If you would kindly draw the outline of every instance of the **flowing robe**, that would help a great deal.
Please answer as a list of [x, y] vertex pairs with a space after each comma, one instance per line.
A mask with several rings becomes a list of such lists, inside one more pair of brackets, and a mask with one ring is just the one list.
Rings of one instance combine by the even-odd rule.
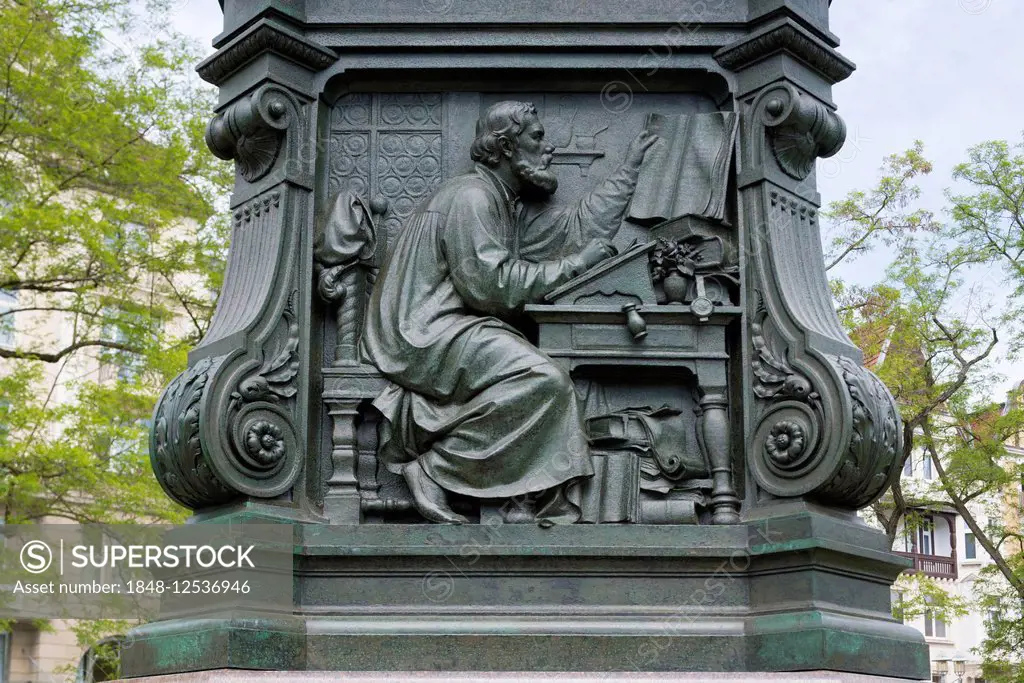
[[418, 459], [426, 474], [448, 491], [480, 498], [508, 497], [543, 491], [594, 473], [571, 378], [506, 321], [586, 269], [579, 251], [594, 237], [612, 237], [618, 229], [636, 182], [637, 169], [626, 164], [591, 193], [566, 210], [535, 206], [519, 212], [496, 177], [485, 168], [446, 181], [407, 221], [391, 249], [371, 298], [361, 342], [362, 354], [394, 384], [373, 402], [384, 418], [380, 456], [386, 467], [398, 474], [404, 464]]

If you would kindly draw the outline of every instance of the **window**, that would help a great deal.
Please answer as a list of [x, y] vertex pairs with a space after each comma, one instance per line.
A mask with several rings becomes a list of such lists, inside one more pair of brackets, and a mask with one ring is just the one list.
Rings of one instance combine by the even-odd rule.
[[1002, 524], [998, 521], [994, 519], [988, 519], [986, 523], [986, 534], [991, 541], [997, 546], [1001, 543], [1004, 537], [1004, 530]]
[[976, 541], [975, 534], [967, 531], [964, 538], [964, 558], [971, 560], [976, 559], [977, 554], [976, 551]]
[[933, 479], [933, 464], [930, 456], [924, 456], [922, 460], [923, 472], [924, 479], [929, 481]]
[[0, 290], [0, 347], [12, 348], [15, 343], [15, 320], [16, 314], [8, 314], [8, 312], [16, 308], [17, 304], [17, 297], [15, 293], [9, 292], [4, 290]]
[[904, 623], [904, 599], [902, 591], [894, 590], [890, 590], [891, 607], [891, 611], [894, 617], [902, 623]]
[[9, 665], [11, 645], [11, 639], [12, 635], [10, 632], [0, 633], [0, 683], [6, 683], [10, 680], [9, 675]]
[[124, 252], [135, 255], [145, 254], [149, 250], [151, 243], [149, 232], [145, 226], [132, 222], [127, 222], [118, 225], [104, 237], [105, 246], [109, 249], [119, 253]]
[[921, 554], [928, 555], [934, 554], [934, 519], [930, 516], [926, 516], [922, 518], [921, 526], [918, 528], [917, 537], [917, 552]]
[[[113, 349], [105, 353], [106, 361], [117, 367], [117, 379], [125, 382], [132, 381], [137, 371], [138, 360], [135, 355], [125, 351]], [[107, 341], [119, 343], [128, 343], [130, 339], [121, 326], [113, 326], [104, 336]]]
[[988, 608], [985, 617], [985, 626], [987, 631], [990, 631], [999, 625], [1003, 618], [1002, 609], [1001, 605], [997, 602], [994, 606]]
[[925, 637], [946, 638], [946, 625], [940, 618], [936, 617], [931, 610], [927, 610], [924, 615], [925, 625]]
[[905, 521], [901, 531], [902, 539], [902, 551], [909, 552], [917, 552], [916, 531], [914, 527]]
[[903, 475], [909, 477], [913, 475], [913, 461], [912, 456], [908, 456], [904, 462], [903, 469]]
[[[8, 423], [8, 414], [12, 407], [10, 401], [4, 397], [0, 397], [0, 443], [3, 443], [10, 431]], [[2, 683], [2, 679], [0, 679], [0, 683]]]
[[[102, 331], [103, 339], [110, 342], [127, 344], [133, 340], [133, 336], [149, 332], [155, 335], [159, 332], [159, 323], [143, 314], [126, 311], [117, 311], [109, 309], [105, 313], [109, 318]], [[118, 349], [104, 349], [101, 353], [101, 363], [116, 369], [116, 376], [119, 381], [129, 382], [135, 380], [142, 368], [143, 360], [138, 354]]]

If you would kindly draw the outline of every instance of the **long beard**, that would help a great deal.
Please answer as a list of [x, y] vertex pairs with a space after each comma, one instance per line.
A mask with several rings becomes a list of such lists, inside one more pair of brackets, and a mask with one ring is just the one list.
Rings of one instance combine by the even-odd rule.
[[520, 194], [525, 199], [538, 201], [547, 199], [556, 192], [558, 185], [557, 176], [544, 165], [534, 165], [525, 160], [519, 159], [512, 164], [513, 171], [521, 182]]

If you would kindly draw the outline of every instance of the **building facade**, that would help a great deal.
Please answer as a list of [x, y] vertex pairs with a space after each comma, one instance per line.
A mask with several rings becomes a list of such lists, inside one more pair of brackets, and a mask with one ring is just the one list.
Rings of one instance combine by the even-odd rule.
[[[920, 573], [936, 581], [939, 587], [966, 605], [967, 614], [944, 621], [939, 615], [928, 612], [904, 620], [923, 634], [929, 646], [933, 682], [938, 683], [984, 683], [979, 650], [991, 624], [1004, 616], [1002, 610], [982, 606], [982, 596], [978, 582], [981, 572], [994, 563], [963, 518], [952, 505], [942, 502], [942, 494], [938, 493], [938, 477], [934, 464], [923, 450], [916, 450], [904, 465], [901, 483], [908, 500], [929, 501], [915, 505], [897, 534], [893, 547], [895, 552], [913, 561], [911, 572]], [[1014, 489], [969, 503], [974, 518], [982, 527], [989, 528], [995, 525], [1019, 528], [1024, 492], [1024, 481]], [[1007, 458], [1024, 458], [1024, 450], [1019, 443], [1006, 445]], [[898, 590], [893, 592], [894, 606], [903, 598]], [[964, 669], [958, 679], [957, 668]]]

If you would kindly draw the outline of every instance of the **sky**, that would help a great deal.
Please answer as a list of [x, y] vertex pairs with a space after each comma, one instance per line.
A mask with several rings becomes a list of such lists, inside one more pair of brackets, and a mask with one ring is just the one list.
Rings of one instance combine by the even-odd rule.
[[[997, 139], [1020, 141], [1024, 130], [1024, 68], [1024, 44], [1019, 33], [1024, 24], [1024, 3], [1019, 0], [832, 0], [831, 30], [841, 39], [840, 52], [856, 63], [857, 69], [849, 79], [833, 87], [833, 98], [848, 128], [847, 143], [833, 159], [819, 162], [819, 188], [824, 203], [840, 199], [852, 190], [869, 188], [876, 179], [884, 157], [911, 148], [917, 139], [924, 143], [926, 157], [934, 163], [934, 171], [921, 182], [924, 206], [938, 212], [943, 208], [943, 188], [952, 187], [952, 167], [966, 160], [966, 149], [983, 141]], [[858, 264], [872, 275], [870, 264]]]
[[[944, 188], [953, 187], [952, 168], [966, 159], [966, 149], [988, 139], [1021, 140], [1024, 129], [1024, 39], [1024, 0], [832, 0], [831, 31], [841, 39], [840, 52], [858, 65], [852, 77], [834, 87], [833, 98], [848, 128], [847, 143], [834, 158], [819, 162], [818, 187], [824, 203], [843, 198], [849, 191], [871, 187], [886, 156], [907, 150], [919, 139], [925, 144], [925, 156], [934, 163], [934, 172], [920, 182], [923, 191], [921, 205], [942, 216]], [[217, 0], [178, 0], [174, 6], [176, 28], [207, 46], [220, 31], [222, 18]], [[884, 253], [864, 260], [839, 275], [867, 284], [880, 278], [885, 263]], [[999, 370], [1007, 376], [1005, 388], [1024, 377], [1024, 365], [1002, 364]], [[992, 288], [999, 289], [996, 275], [992, 275]]]
[[[871, 188], [885, 156], [909, 149], [917, 139], [924, 143], [925, 156], [934, 163], [934, 171], [918, 183], [922, 189], [921, 205], [944, 219], [944, 188], [957, 189], [951, 176], [954, 166], [966, 160], [969, 147], [995, 138], [1020, 143], [1024, 129], [1024, 43], [1019, 32], [1024, 25], [1024, 3], [1019, 0], [832, 0], [831, 29], [841, 40], [839, 51], [858, 65], [851, 78], [833, 87], [833, 98], [848, 128], [847, 142], [837, 157], [819, 163], [819, 189], [824, 203], [840, 199], [852, 190]], [[861, 258], [839, 275], [866, 284], [880, 279], [886, 258]], [[1001, 360], [994, 369], [1005, 376], [992, 400], [1024, 378], [1024, 363]], [[979, 274], [979, 284], [995, 296], [1004, 287], [999, 270]]]

